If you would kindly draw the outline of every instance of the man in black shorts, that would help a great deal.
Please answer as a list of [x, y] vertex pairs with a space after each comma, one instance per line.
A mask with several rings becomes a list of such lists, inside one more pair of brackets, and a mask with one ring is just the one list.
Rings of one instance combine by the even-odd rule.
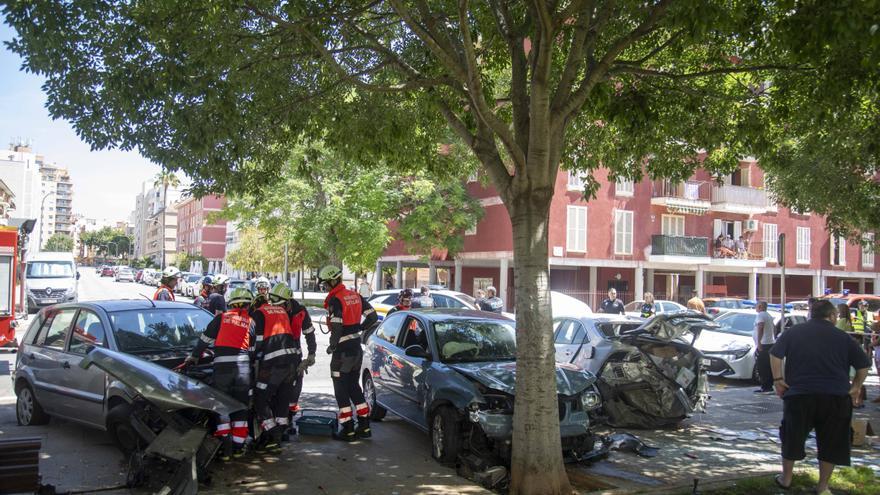
[[[850, 336], [835, 327], [837, 312], [831, 301], [821, 300], [812, 305], [810, 321], [795, 326], [782, 333], [770, 351], [771, 367], [776, 394], [784, 400], [784, 410], [780, 433], [782, 443], [783, 471], [776, 478], [776, 483], [783, 488], [790, 487], [794, 462], [805, 458], [805, 442], [810, 431], [815, 429], [819, 464], [818, 495], [830, 494], [828, 483], [836, 465], [850, 465], [850, 427], [853, 406], [860, 403], [860, 388], [866, 377], [870, 364], [864, 352]], [[851, 384], [849, 380], [850, 367], [857, 369]]]

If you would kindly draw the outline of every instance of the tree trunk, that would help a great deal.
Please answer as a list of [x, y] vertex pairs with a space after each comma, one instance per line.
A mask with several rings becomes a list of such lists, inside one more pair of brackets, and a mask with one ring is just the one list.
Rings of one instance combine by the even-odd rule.
[[512, 478], [510, 494], [570, 494], [572, 490], [565, 472], [560, 439], [553, 339], [549, 289], [548, 242], [549, 207], [553, 196], [553, 187], [534, 184], [532, 188], [516, 191], [509, 200], [507, 206], [513, 229], [516, 301], [517, 364], [513, 446], [511, 468]]

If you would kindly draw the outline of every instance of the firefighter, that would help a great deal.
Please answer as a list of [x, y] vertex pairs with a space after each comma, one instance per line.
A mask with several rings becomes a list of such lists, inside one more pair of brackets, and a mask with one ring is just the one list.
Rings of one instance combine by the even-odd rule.
[[194, 299], [193, 304], [204, 309], [208, 309], [208, 305], [207, 301], [209, 296], [213, 291], [212, 285], [213, 285], [211, 276], [205, 276], [201, 282], [201, 289], [199, 295]]
[[397, 311], [406, 310], [412, 309], [413, 291], [410, 289], [404, 289], [399, 292], [398, 300], [398, 304], [393, 307], [386, 313], [386, 317], [392, 314]]
[[207, 298], [206, 309], [214, 315], [221, 314], [227, 310], [225, 296], [229, 279], [228, 275], [220, 274], [214, 276], [212, 279], [212, 285], [213, 291]]
[[[286, 299], [284, 306], [290, 318], [291, 329], [293, 333], [295, 348], [301, 351], [296, 356], [296, 376], [291, 401], [289, 405], [289, 415], [291, 419], [300, 409], [298, 403], [302, 391], [303, 379], [306, 370], [315, 364], [317, 345], [312, 320], [307, 310], [294, 298], [292, 289], [287, 288], [286, 284], [281, 283], [285, 288], [272, 291]], [[301, 359], [302, 353], [301, 342], [303, 335], [306, 341], [307, 355], [306, 359]]]
[[[342, 427], [336, 438], [346, 441], [353, 441], [357, 438], [369, 438], [371, 434], [369, 422], [369, 408], [365, 400], [359, 381], [363, 357], [361, 345], [361, 333], [363, 328], [370, 328], [378, 320], [375, 311], [361, 295], [346, 288], [342, 283], [342, 271], [337, 267], [328, 264], [319, 271], [319, 281], [323, 282], [329, 291], [323, 306], [328, 310], [328, 326], [330, 330], [330, 344], [326, 352], [331, 355], [331, 374], [335, 395], [339, 409], [339, 421]], [[352, 405], [358, 420], [357, 431], [354, 427]]]
[[[244, 404], [249, 403], [251, 382], [251, 363], [254, 349], [255, 333], [254, 323], [247, 310], [252, 300], [250, 292], [242, 287], [231, 291], [229, 302], [230, 309], [214, 317], [202, 334], [191, 355], [186, 358], [184, 366], [197, 363], [203, 352], [209, 345], [214, 348], [213, 368], [213, 386]], [[244, 451], [245, 442], [248, 436], [248, 410], [244, 409], [230, 414], [228, 418], [221, 418], [214, 435], [223, 440], [223, 447], [220, 455], [221, 461], [240, 457]]]
[[167, 266], [162, 272], [160, 280], [160, 285], [154, 294], [153, 299], [161, 301], [175, 301], [174, 289], [178, 282], [181, 275], [179, 270], [173, 266]]
[[290, 290], [285, 284], [279, 283], [269, 293], [270, 302], [253, 311], [253, 317], [255, 324], [255, 354], [258, 367], [258, 371], [255, 388], [255, 411], [263, 433], [258, 444], [258, 451], [279, 452], [283, 433], [287, 431], [289, 423], [288, 411], [293, 391], [293, 382], [301, 354], [301, 350], [297, 348], [286, 309], [280, 305], [284, 303]]
[[264, 304], [269, 303], [269, 291], [271, 287], [269, 280], [265, 277], [261, 276], [255, 281], [254, 287], [256, 292], [252, 308], [257, 309]]

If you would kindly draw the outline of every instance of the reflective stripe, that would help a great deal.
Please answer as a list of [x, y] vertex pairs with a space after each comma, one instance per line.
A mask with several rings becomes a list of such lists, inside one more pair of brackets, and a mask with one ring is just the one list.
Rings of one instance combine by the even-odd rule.
[[256, 384], [256, 388], [262, 390], [263, 390], [267, 389], [268, 385], [267, 383], [257, 382]]
[[263, 335], [257, 335], [256, 337], [256, 341], [259, 342], [263, 341]]
[[248, 425], [247, 421], [237, 421], [232, 423], [233, 428], [238, 428], [247, 427]]
[[331, 317], [329, 321], [331, 322], [329, 323], [340, 323], [340, 325], [343, 321], [342, 317]]
[[350, 407], [342, 407], [339, 409], [340, 413], [351, 412], [352, 410], [352, 408]]
[[232, 437], [233, 442], [239, 444], [244, 444], [246, 440], [246, 435], [242, 436], [238, 436], [234, 435]]
[[267, 354], [263, 357], [263, 361], [268, 361], [277, 357], [293, 354], [301, 354], [301, 350], [297, 349], [281, 349]]
[[338, 371], [332, 371], [331, 373], [331, 377], [334, 378], [336, 378], [341, 377], [341, 373]]
[[303, 330], [303, 334], [309, 334], [314, 332], [314, 327], [312, 326], [309, 327]]
[[350, 414], [346, 417], [341, 417], [340, 415], [339, 422], [341, 424], [343, 424], [347, 422], [352, 421], [352, 418]]
[[261, 426], [262, 430], [269, 430], [276, 426], [275, 420], [272, 418], [262, 421]]
[[363, 416], [367, 415], [369, 411], [369, 406], [365, 403], [361, 403], [356, 406], [356, 412], [358, 416]]
[[346, 342], [346, 341], [358, 338], [361, 336], [361, 332], [357, 332], [352, 334], [341, 336], [338, 342], [339, 343]]
[[365, 316], [375, 313], [375, 309], [370, 308], [362, 313]]
[[204, 333], [200, 335], [200, 339], [204, 342], [208, 344], [212, 344], [214, 343], [216, 339], [208, 337]]
[[277, 425], [285, 426], [288, 425], [288, 418], [284, 417], [278, 417], [274, 419]]
[[214, 358], [213, 362], [216, 363], [241, 362], [250, 362], [250, 356], [243, 354], [239, 355], [227, 356], [219, 356]]

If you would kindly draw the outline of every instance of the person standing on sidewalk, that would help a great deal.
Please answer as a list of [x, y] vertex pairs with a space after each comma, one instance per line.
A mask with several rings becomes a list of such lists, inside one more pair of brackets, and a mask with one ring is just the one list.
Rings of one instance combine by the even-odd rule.
[[623, 301], [617, 298], [617, 290], [613, 287], [608, 290], [608, 298], [602, 301], [600, 308], [600, 313], [615, 314], [625, 314]]
[[[815, 429], [819, 464], [819, 479], [817, 490], [818, 495], [831, 495], [828, 484], [836, 465], [850, 466], [850, 428], [853, 406], [861, 403], [860, 389], [866, 377], [870, 363], [860, 346], [850, 336], [836, 329], [837, 311], [830, 301], [820, 300], [811, 307], [811, 319], [782, 333], [770, 352], [774, 386], [777, 395], [784, 400], [783, 417], [780, 429], [782, 464], [782, 473], [776, 476], [776, 484], [785, 489], [791, 485], [794, 462], [805, 458], [805, 442], [811, 430]], [[850, 366], [857, 370], [851, 384], [849, 379]]]
[[773, 317], [767, 311], [767, 303], [764, 301], [759, 301], [756, 307], [757, 311], [753, 331], [753, 337], [756, 348], [756, 363], [761, 386], [760, 389], [755, 390], [756, 393], [769, 393], [773, 391], [773, 384], [770, 366], [770, 350], [775, 342]]

